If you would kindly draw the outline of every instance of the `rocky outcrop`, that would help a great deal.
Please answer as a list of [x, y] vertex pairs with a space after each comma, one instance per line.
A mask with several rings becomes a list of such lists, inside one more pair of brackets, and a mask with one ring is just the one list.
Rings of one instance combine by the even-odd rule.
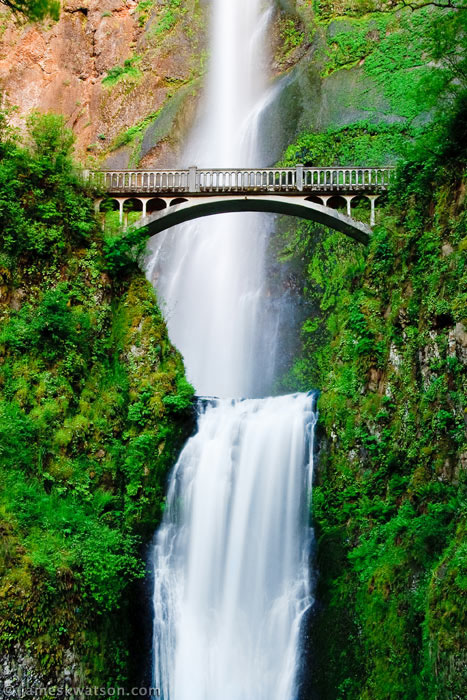
[[[189, 0], [181, 6], [177, 3], [148, 2], [138, 3], [133, 0], [65, 0], [58, 23], [26, 24], [3, 12], [4, 29], [0, 39], [0, 87], [9, 104], [19, 107], [13, 121], [22, 128], [26, 114], [33, 110], [52, 111], [64, 114], [77, 137], [77, 155], [82, 159], [101, 160], [114, 151], [120, 137], [133, 128], [137, 132], [124, 138], [124, 152], [120, 146], [119, 167], [126, 167], [134, 148], [128, 147], [157, 117], [164, 106], [170, 103], [183, 87], [193, 82], [199, 76], [201, 48], [203, 43], [203, 17], [196, 0]], [[152, 165], [163, 151], [166, 164], [175, 157], [173, 143], [170, 147], [160, 147], [155, 150]], [[193, 100], [193, 91], [184, 90], [184, 101]]]
[[38, 697], [77, 697], [73, 690], [77, 687], [85, 687], [85, 678], [82, 667], [77, 659], [70, 650], [66, 650], [63, 672], [59, 680], [52, 681], [43, 674], [34, 658], [17, 644], [13, 654], [0, 656], [0, 695], [5, 698]]

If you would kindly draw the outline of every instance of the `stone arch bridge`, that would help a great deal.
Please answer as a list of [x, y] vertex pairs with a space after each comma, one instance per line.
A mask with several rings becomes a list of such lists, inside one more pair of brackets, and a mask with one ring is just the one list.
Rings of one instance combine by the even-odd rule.
[[[130, 205], [132, 209], [141, 212], [141, 218], [134, 224], [147, 227], [150, 236], [181, 223], [213, 214], [252, 211], [285, 214], [315, 221], [341, 232], [362, 243], [368, 243], [375, 222], [376, 200], [387, 190], [394, 172], [394, 168], [310, 168], [299, 165], [293, 168], [239, 169], [226, 170], [189, 168], [184, 170], [131, 170], [85, 171], [85, 176], [97, 189], [96, 212], [110, 205], [119, 211], [120, 222], [125, 225], [127, 218], [126, 211]], [[363, 199], [369, 204], [370, 226], [352, 217], [352, 207]], [[345, 214], [336, 209], [345, 208]]]

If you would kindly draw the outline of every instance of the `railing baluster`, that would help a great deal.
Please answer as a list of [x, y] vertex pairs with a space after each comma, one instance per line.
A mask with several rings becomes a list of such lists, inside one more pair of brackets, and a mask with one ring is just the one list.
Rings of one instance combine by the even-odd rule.
[[214, 170], [192, 168], [180, 170], [132, 170], [84, 171], [83, 176], [91, 185], [107, 190], [110, 194], [135, 195], [178, 192], [233, 193], [270, 192], [299, 195], [303, 191], [312, 191], [320, 195], [329, 195], [332, 191], [350, 194], [358, 192], [373, 194], [387, 190], [391, 183], [395, 173], [394, 167], [327, 167], [314, 168], [299, 165], [291, 168], [282, 168]]

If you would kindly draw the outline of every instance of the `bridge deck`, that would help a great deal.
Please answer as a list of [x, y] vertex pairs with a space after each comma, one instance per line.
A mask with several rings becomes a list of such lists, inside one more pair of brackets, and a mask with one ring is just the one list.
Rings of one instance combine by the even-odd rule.
[[238, 169], [199, 169], [195, 167], [178, 170], [127, 170], [85, 171], [85, 177], [94, 184], [112, 194], [174, 194], [188, 196], [205, 195], [225, 193], [234, 194], [268, 193], [277, 194], [283, 193], [288, 195], [309, 193], [330, 194], [335, 192], [353, 194], [360, 193], [379, 194], [387, 190], [395, 169], [390, 167], [372, 168], [312, 168], [299, 165], [293, 168]]

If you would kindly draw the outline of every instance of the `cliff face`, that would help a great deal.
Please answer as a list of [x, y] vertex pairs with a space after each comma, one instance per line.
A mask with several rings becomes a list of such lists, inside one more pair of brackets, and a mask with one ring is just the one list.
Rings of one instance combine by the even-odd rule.
[[[143, 598], [129, 587], [147, 573], [141, 547], [150, 540], [162, 514], [166, 477], [191, 427], [191, 399], [193, 391], [184, 378], [183, 360], [171, 343], [153, 290], [134, 260], [134, 244], [104, 239], [94, 216], [93, 202], [74, 172], [69, 159], [70, 137], [56, 117], [37, 119], [31, 132], [32, 153], [7, 140], [0, 143], [0, 477], [3, 488], [0, 494], [0, 689], [40, 697], [39, 686], [61, 689], [75, 685], [100, 685], [128, 682], [135, 665], [150, 657], [150, 648], [143, 651], [144, 626], [136, 631], [137, 647], [131, 650], [132, 629], [139, 626], [138, 603]], [[140, 668], [134, 669], [135, 681], [141, 682]]]
[[[179, 163], [180, 145], [193, 121], [207, 55], [206, 29], [208, 5], [200, 0], [142, 0], [138, 3], [131, 0], [65, 0], [59, 21], [37, 24], [21, 23], [4, 10], [0, 35], [0, 88], [11, 105], [18, 105], [16, 124], [24, 126], [24, 117], [36, 109], [64, 114], [77, 139], [77, 154], [80, 160], [111, 167], [173, 167]], [[421, 53], [413, 50], [404, 59], [400, 46], [391, 44], [391, 35], [399, 30], [406, 20], [383, 13], [348, 19], [339, 8], [316, 9], [309, 0], [280, 0], [270, 29], [271, 74], [277, 88], [264, 116], [264, 149], [266, 161], [274, 162], [300, 130], [312, 129], [322, 130], [331, 125], [344, 125], [363, 119], [379, 122], [405, 121], [414, 117], [407, 75], [420, 71]], [[422, 21], [406, 27], [406, 43], [423, 30]], [[387, 62], [396, 66], [388, 80]]]
[[[464, 696], [467, 679], [465, 661], [467, 608], [465, 590], [467, 568], [466, 527], [467, 464], [466, 395], [467, 383], [466, 252], [465, 148], [461, 144], [465, 106], [451, 122], [450, 134], [438, 126], [417, 148], [417, 157], [408, 162], [390, 196], [390, 205], [380, 208], [380, 220], [367, 249], [306, 223], [288, 236], [285, 252], [305, 265], [305, 296], [313, 309], [302, 327], [303, 350], [292, 371], [289, 389], [320, 387], [320, 448], [312, 511], [317, 537], [318, 600], [309, 633], [313, 643], [310, 684], [318, 698], [450, 700]], [[331, 150], [350, 135], [342, 131], [327, 135], [327, 148]], [[431, 153], [430, 165], [425, 171], [426, 153]]]
[[[160, 2], [147, 0], [138, 3], [131, 0], [65, 0], [59, 21], [28, 25], [17, 20], [4, 10], [1, 16], [2, 28], [0, 34], [0, 87], [10, 104], [18, 106], [17, 124], [22, 126], [22, 118], [32, 110], [51, 111], [63, 114], [77, 136], [77, 154], [82, 159], [94, 156], [101, 159], [111, 152], [115, 164], [123, 167], [129, 163], [137, 138], [173, 100], [189, 103], [194, 93], [186, 88], [193, 84], [202, 69], [203, 17], [197, 0]], [[183, 129], [191, 110], [183, 109], [184, 115], [177, 120], [180, 109], [172, 110], [172, 116], [160, 138], [146, 144], [145, 164], [169, 164], [175, 160], [177, 140], [174, 135], [178, 128]], [[136, 128], [136, 133], [125, 135], [131, 127]]]

